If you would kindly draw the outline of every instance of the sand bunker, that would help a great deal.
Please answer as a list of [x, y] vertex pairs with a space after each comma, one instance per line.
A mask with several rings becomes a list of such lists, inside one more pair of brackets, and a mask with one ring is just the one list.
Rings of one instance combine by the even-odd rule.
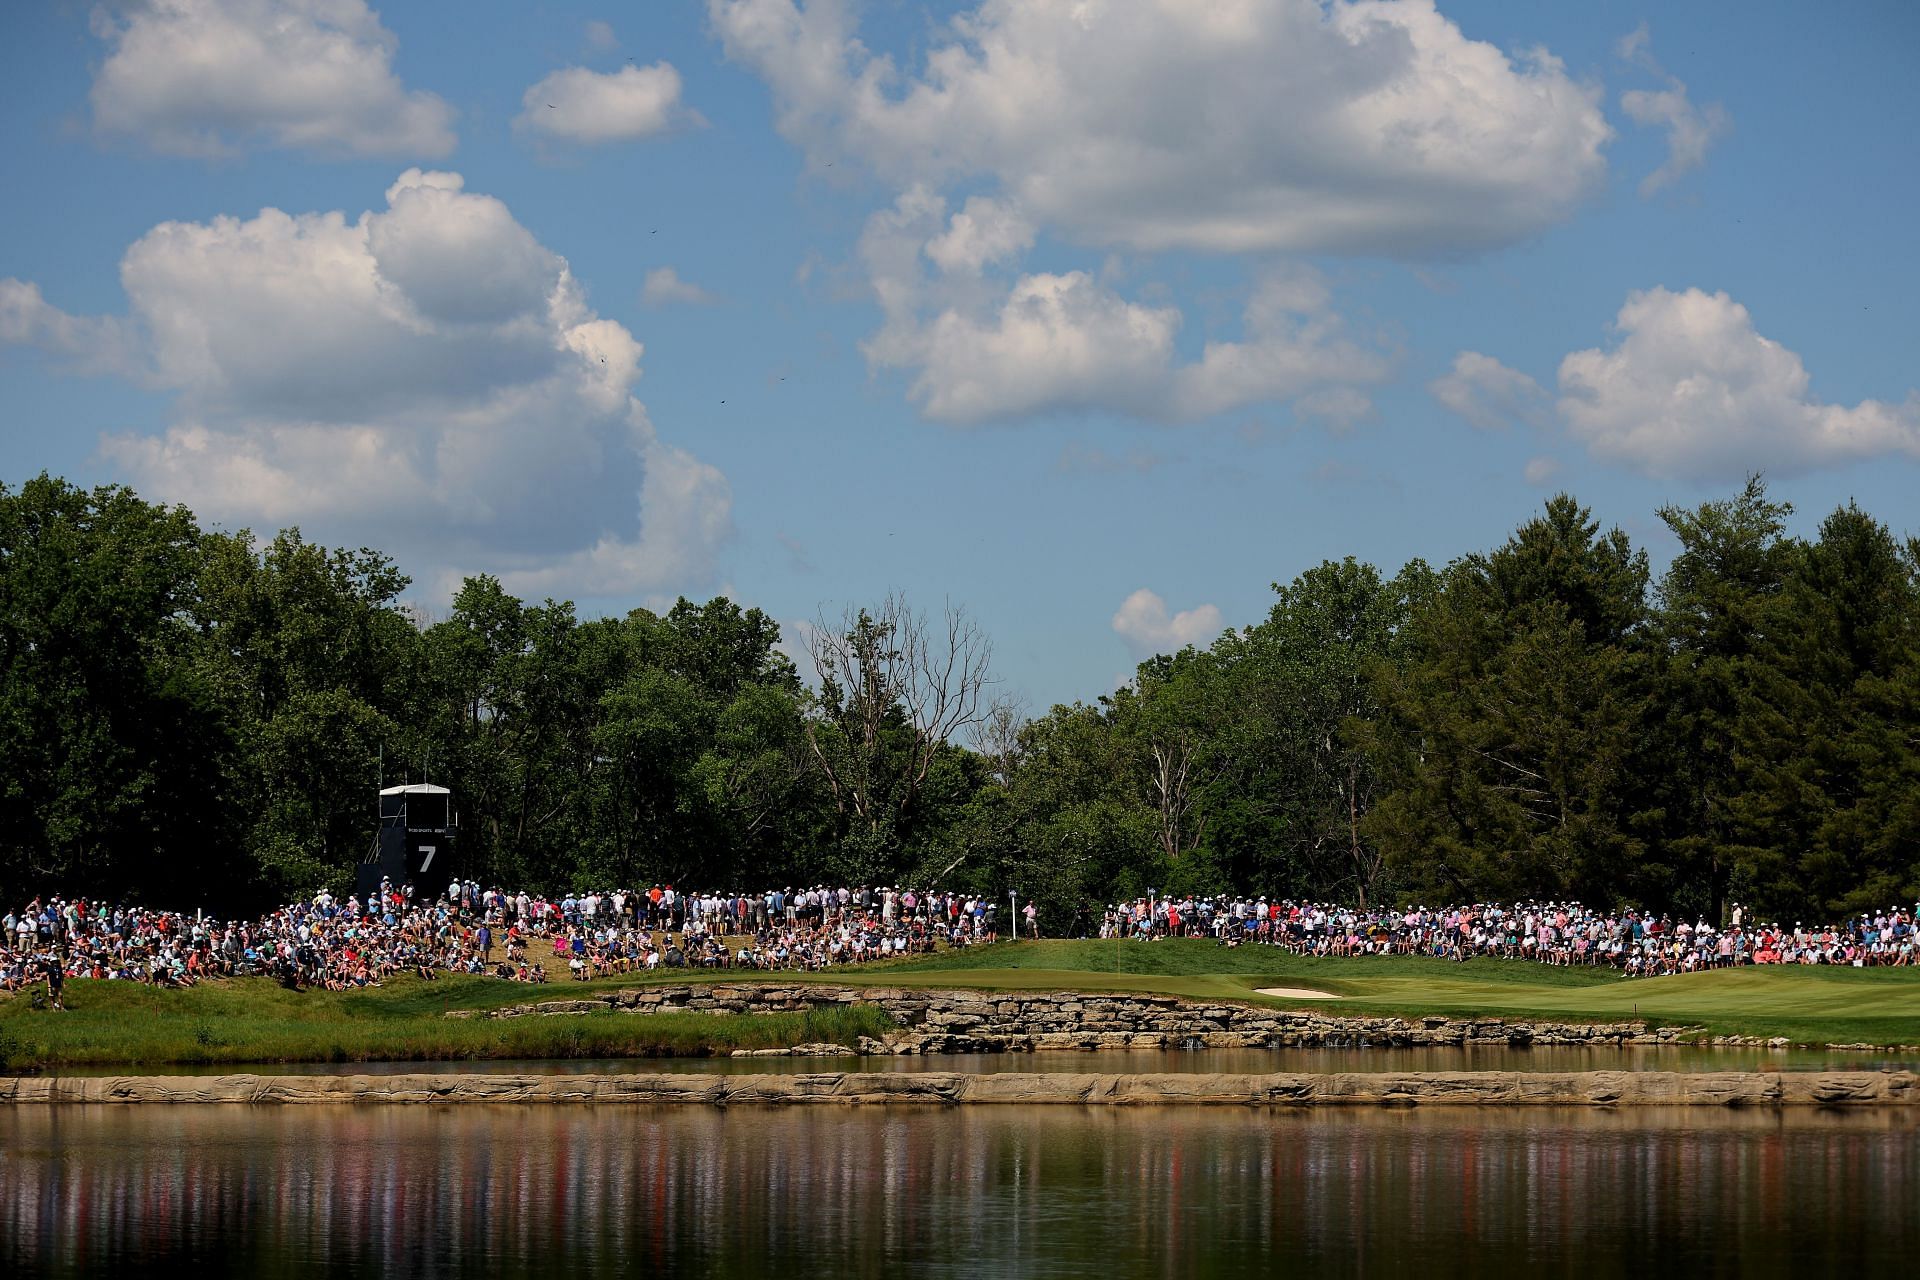
[[1336, 1000], [1342, 997], [1334, 993], [1301, 988], [1278, 987], [1256, 988], [1257, 994], [1281, 999]]

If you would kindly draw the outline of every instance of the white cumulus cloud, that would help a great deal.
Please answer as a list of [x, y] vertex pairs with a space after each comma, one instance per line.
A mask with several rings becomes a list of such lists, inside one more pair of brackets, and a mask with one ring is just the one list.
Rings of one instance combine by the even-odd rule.
[[1150, 589], [1140, 588], [1127, 597], [1111, 620], [1112, 627], [1136, 655], [1144, 656], [1208, 644], [1221, 633], [1223, 626], [1221, 610], [1213, 604], [1203, 604], [1170, 615], [1164, 599]]
[[[1318, 276], [1303, 270], [1271, 270], [1255, 283], [1244, 311], [1240, 339], [1208, 341], [1196, 359], [1180, 360], [1174, 343], [1183, 318], [1178, 308], [1129, 300], [1086, 271], [1024, 273], [1003, 281], [981, 268], [1017, 253], [1029, 231], [999, 208], [974, 200], [950, 216], [943, 197], [918, 186], [869, 220], [860, 251], [884, 317], [882, 327], [862, 347], [872, 368], [910, 371], [909, 394], [929, 419], [968, 424], [1037, 413], [1100, 410], [1156, 421], [1191, 421], [1259, 401], [1289, 399], [1340, 386], [1381, 381], [1391, 369], [1389, 357], [1348, 337]], [[1335, 415], [1353, 405], [1349, 395], [1327, 405]]]
[[730, 496], [724, 475], [660, 436], [634, 394], [643, 346], [623, 325], [595, 314], [564, 259], [539, 243], [497, 198], [466, 191], [460, 174], [409, 169], [387, 192], [385, 208], [362, 213], [261, 211], [253, 217], [161, 223], [128, 248], [120, 266], [128, 317], [67, 317], [23, 281], [0, 281], [0, 340], [79, 348], [94, 331], [137, 336], [138, 351], [120, 367], [175, 394], [175, 422], [161, 433], [108, 435], [101, 452], [150, 496], [186, 502], [206, 519], [271, 528], [296, 522], [318, 538], [390, 550], [432, 589], [445, 589], [461, 572], [492, 571], [522, 589], [595, 596], [700, 586], [713, 577], [714, 555], [730, 529]]
[[1691, 103], [1685, 86], [1677, 83], [1664, 90], [1629, 90], [1621, 94], [1621, 108], [1638, 124], [1666, 130], [1669, 155], [1665, 162], [1642, 180], [1639, 190], [1644, 198], [1701, 166], [1711, 145], [1730, 130], [1732, 118], [1718, 102], [1701, 107]]
[[1412, 259], [1512, 244], [1564, 219], [1603, 179], [1609, 130], [1594, 87], [1575, 82], [1545, 49], [1510, 55], [1467, 37], [1428, 0], [1075, 0], [984, 0], [937, 31], [922, 62], [904, 67], [862, 44], [849, 0], [709, 0], [709, 14], [728, 54], [770, 83], [781, 130], [820, 163], [856, 157], [897, 187], [988, 180], [1028, 219], [1088, 244], [1150, 250], [1363, 252]]
[[634, 140], [659, 134], [699, 118], [681, 102], [682, 82], [679, 72], [664, 60], [646, 67], [629, 65], [608, 74], [576, 66], [553, 72], [527, 89], [514, 128], [530, 134], [578, 144], [596, 144]]
[[1620, 95], [1621, 109], [1638, 125], [1663, 129], [1667, 136], [1668, 155], [1664, 163], [1643, 179], [1638, 189], [1643, 199], [1702, 166], [1712, 145], [1732, 129], [1731, 115], [1719, 102], [1699, 106], [1692, 102], [1686, 84], [1668, 72], [1652, 54], [1649, 29], [1645, 23], [1620, 41], [1617, 51], [1622, 58], [1650, 72], [1665, 84], [1663, 89], [1629, 89]]
[[1428, 390], [1439, 402], [1481, 430], [1500, 430], [1517, 421], [1537, 426], [1545, 423], [1550, 398], [1532, 377], [1510, 368], [1494, 358], [1468, 349], [1457, 354], [1449, 372], [1428, 383]]
[[407, 90], [391, 68], [397, 41], [362, 0], [140, 0], [136, 3], [95, 9], [93, 29], [109, 48], [94, 77], [90, 96], [95, 126], [103, 134], [130, 138], [164, 153], [218, 156], [258, 144], [335, 154], [439, 157], [454, 149], [453, 110], [435, 94]]
[[112, 317], [81, 317], [68, 314], [47, 302], [37, 284], [12, 278], [0, 279], [0, 345], [33, 346], [53, 356], [63, 369], [72, 373], [138, 375], [141, 364], [137, 339], [124, 322]]
[[1794, 470], [1885, 455], [1920, 458], [1920, 392], [1910, 391], [1902, 404], [1865, 400], [1851, 407], [1824, 403], [1810, 394], [1810, 377], [1797, 353], [1758, 333], [1747, 309], [1723, 293], [1655, 288], [1630, 294], [1615, 319], [1619, 341], [1609, 349], [1587, 349], [1566, 355], [1559, 368], [1559, 410], [1570, 432], [1597, 457], [1626, 464], [1655, 476], [1719, 479], [1759, 469]]
[[969, 199], [963, 209], [953, 214], [947, 229], [933, 237], [925, 246], [925, 253], [944, 273], [977, 274], [984, 268], [1016, 257], [1032, 246], [1035, 230], [1018, 209], [1005, 202], [976, 196]]

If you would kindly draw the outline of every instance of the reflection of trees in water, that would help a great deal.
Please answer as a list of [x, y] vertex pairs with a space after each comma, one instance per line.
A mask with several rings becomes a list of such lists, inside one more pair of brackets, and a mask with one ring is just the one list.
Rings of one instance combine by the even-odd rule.
[[1263, 1112], [1240, 1109], [758, 1109], [464, 1106], [457, 1108], [22, 1108], [0, 1116], [0, 1258], [28, 1271], [174, 1261], [261, 1274], [314, 1266], [420, 1273], [451, 1269], [546, 1275], [590, 1266], [720, 1272], [978, 1274], [1106, 1275], [1222, 1268], [1270, 1270], [1281, 1259], [1357, 1260], [1364, 1271], [1434, 1263], [1449, 1272], [1519, 1265], [1545, 1247], [1600, 1272], [1673, 1261], [1672, 1249], [1712, 1249], [1762, 1272], [1793, 1257], [1892, 1254], [1920, 1248], [1920, 1122], [1900, 1113], [1593, 1112], [1476, 1110]]

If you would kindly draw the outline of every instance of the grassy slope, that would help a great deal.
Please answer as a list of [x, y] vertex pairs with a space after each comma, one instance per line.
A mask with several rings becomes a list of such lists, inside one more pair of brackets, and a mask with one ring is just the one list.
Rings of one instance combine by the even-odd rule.
[[[1920, 1044], [1920, 969], [1860, 970], [1834, 968], [1748, 969], [1633, 981], [1605, 971], [1486, 960], [1460, 964], [1415, 958], [1304, 959], [1263, 948], [1224, 949], [1205, 941], [1138, 943], [1042, 941], [1004, 945], [812, 975], [700, 974], [704, 979], [751, 978], [906, 986], [1149, 992], [1205, 999], [1229, 998], [1340, 1013], [1444, 1014], [1596, 1021], [1636, 1018], [1727, 1033], [1788, 1037], [1802, 1043]], [[398, 980], [385, 988], [349, 994], [287, 992], [268, 980], [244, 980], [169, 992], [120, 983], [70, 982], [71, 1013], [36, 1011], [23, 999], [0, 1001], [0, 1063], [25, 1066], [477, 1058], [610, 1057], [702, 1053], [826, 1040], [844, 1043], [882, 1029], [880, 1014], [870, 1009], [728, 1018], [699, 1014], [476, 1020], [445, 1020], [444, 1012], [564, 998], [588, 991], [690, 980], [681, 972], [531, 988], [484, 979]], [[1262, 985], [1307, 987], [1340, 993], [1338, 1002], [1267, 1001], [1253, 992]]]
[[69, 982], [67, 1012], [33, 1009], [25, 998], [0, 1002], [0, 1066], [15, 1069], [75, 1066], [540, 1058], [689, 1056], [826, 1041], [848, 1044], [861, 1035], [880, 1035], [890, 1023], [872, 1007], [721, 1018], [699, 1012], [643, 1016], [613, 1013], [502, 1020], [448, 1020], [444, 1012], [568, 997], [582, 984], [535, 989], [483, 979], [451, 978], [428, 982], [406, 977], [380, 989], [354, 993], [290, 992], [268, 979], [246, 979], [163, 992], [130, 983]]

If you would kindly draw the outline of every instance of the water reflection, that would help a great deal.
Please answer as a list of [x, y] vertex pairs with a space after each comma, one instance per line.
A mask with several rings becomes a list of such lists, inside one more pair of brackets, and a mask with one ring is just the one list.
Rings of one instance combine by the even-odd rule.
[[1059, 1108], [340, 1107], [304, 1108], [186, 1107], [22, 1107], [0, 1113], [0, 1258], [18, 1271], [74, 1273], [190, 1264], [202, 1271], [554, 1274], [653, 1273], [942, 1276], [1274, 1272], [1302, 1265], [1372, 1273], [1471, 1274], [1526, 1268], [1555, 1275], [1669, 1272], [1807, 1275], [1911, 1260], [1920, 1245], [1920, 1131], [1909, 1113], [1543, 1110], [1291, 1111]]

